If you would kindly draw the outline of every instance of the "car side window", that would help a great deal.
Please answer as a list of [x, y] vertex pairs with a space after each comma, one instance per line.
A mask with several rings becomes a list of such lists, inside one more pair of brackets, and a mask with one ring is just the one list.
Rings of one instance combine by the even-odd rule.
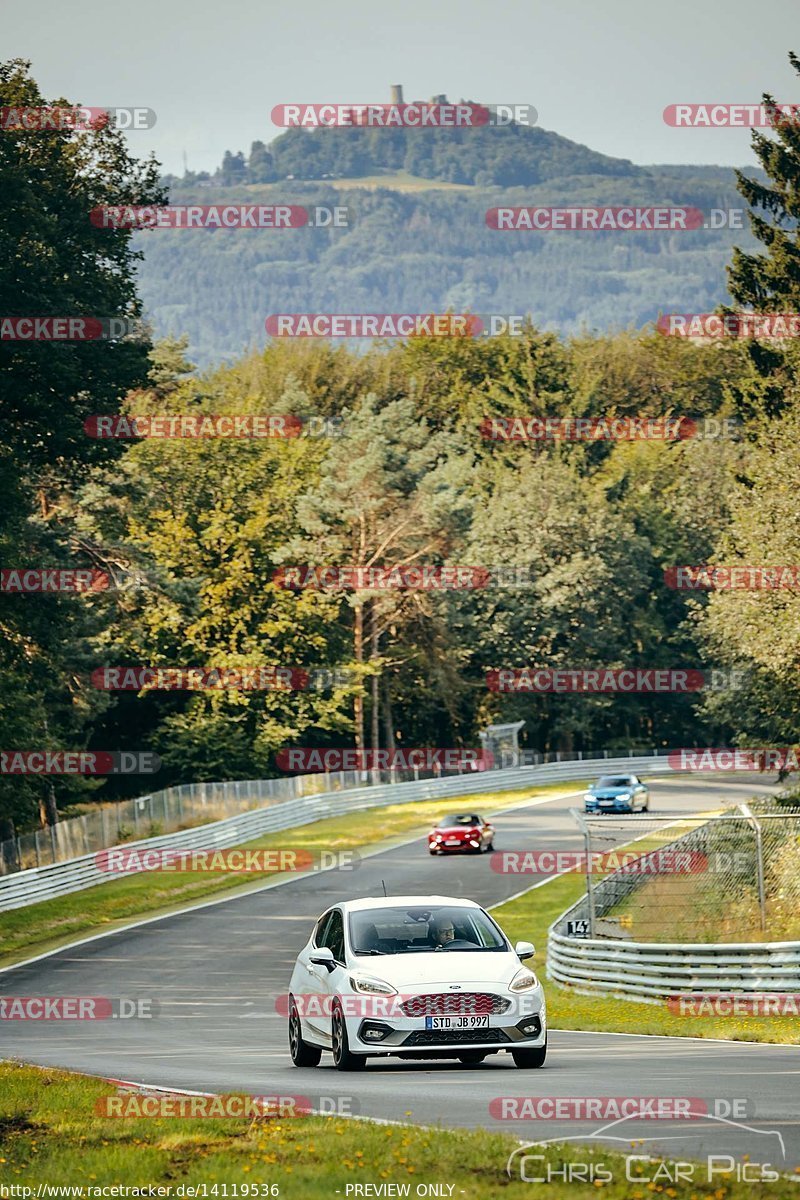
[[326, 927], [331, 919], [332, 914], [329, 910], [320, 918], [315, 927], [312, 938], [313, 944], [316, 949], [326, 945], [324, 938]]
[[344, 964], [344, 925], [341, 911], [334, 909], [331, 914], [330, 920], [324, 933], [324, 938], [322, 944], [330, 949], [336, 962]]

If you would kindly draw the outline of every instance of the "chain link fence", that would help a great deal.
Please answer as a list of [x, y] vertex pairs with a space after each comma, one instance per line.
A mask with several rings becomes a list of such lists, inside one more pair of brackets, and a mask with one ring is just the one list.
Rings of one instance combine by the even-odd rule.
[[586, 897], [565, 914], [556, 929], [567, 936], [624, 940], [640, 943], [725, 943], [800, 940], [800, 803], [760, 798], [713, 815], [639, 814], [633, 816], [589, 815], [573, 810], [585, 838]]

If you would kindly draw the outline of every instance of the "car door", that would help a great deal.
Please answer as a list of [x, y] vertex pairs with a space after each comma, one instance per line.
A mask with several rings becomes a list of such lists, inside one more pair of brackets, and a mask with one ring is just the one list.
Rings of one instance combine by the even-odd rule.
[[327, 987], [321, 987], [321, 975], [327, 975], [327, 970], [310, 962], [310, 955], [314, 949], [324, 945], [325, 932], [330, 922], [333, 910], [329, 910], [324, 913], [315, 926], [311, 938], [298, 957], [293, 979], [295, 996], [302, 995], [301, 1017], [306, 1033], [314, 1041], [324, 1040], [329, 1033], [329, 1022], [327, 1017], [328, 997]]
[[338, 993], [345, 971], [345, 945], [344, 918], [341, 909], [333, 908], [321, 936], [321, 945], [331, 950], [336, 964], [333, 972], [324, 967], [310, 962], [309, 971], [312, 975], [314, 992], [320, 996], [321, 1002], [319, 1008], [322, 1015], [315, 1018], [315, 1034], [327, 1045], [331, 1045], [331, 1021], [330, 1017], [332, 1000]]

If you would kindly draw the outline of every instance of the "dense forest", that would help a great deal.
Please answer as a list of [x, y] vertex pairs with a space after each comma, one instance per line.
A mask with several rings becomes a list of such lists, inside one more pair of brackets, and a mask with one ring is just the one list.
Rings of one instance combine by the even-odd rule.
[[[173, 204], [248, 201], [348, 207], [347, 228], [280, 231], [151, 231], [138, 235], [137, 245], [144, 253], [138, 284], [147, 315], [162, 334], [188, 335], [191, 360], [203, 367], [265, 345], [264, 319], [273, 312], [420, 312], [456, 310], [530, 314], [537, 327], [568, 334], [642, 327], [664, 311], [707, 311], [727, 297], [725, 270], [733, 245], [753, 245], [732, 170], [716, 167], [644, 167], [602, 156], [546, 130], [516, 127], [508, 129], [426, 130], [290, 129], [269, 144], [254, 143], [249, 155], [227, 152], [218, 172], [163, 177]], [[485, 213], [495, 205], [689, 205], [710, 212], [734, 209], [736, 225], [670, 233], [503, 233], [487, 228]]]
[[[0, 594], [0, 716], [7, 746], [154, 750], [164, 762], [157, 783], [276, 775], [275, 754], [287, 745], [469, 746], [490, 721], [525, 719], [524, 744], [540, 750], [778, 743], [794, 739], [800, 707], [797, 591], [685, 593], [666, 586], [665, 573], [680, 563], [797, 563], [800, 535], [793, 515], [800, 481], [800, 401], [795, 347], [723, 340], [701, 346], [646, 330], [558, 335], [542, 326], [570, 321], [561, 308], [566, 291], [597, 291], [604, 306], [635, 295], [652, 310], [712, 308], [724, 299], [764, 311], [796, 311], [795, 234], [776, 234], [796, 203], [800, 153], [787, 143], [782, 156], [759, 155], [769, 182], [740, 182], [733, 198], [723, 180], [629, 172], [626, 200], [659, 193], [677, 202], [733, 203], [760, 211], [752, 234], [731, 234], [729, 287], [714, 286], [722, 235], [698, 230], [697, 242], [598, 236], [518, 247], [475, 220], [486, 200], [471, 194], [358, 193], [359, 219], [350, 232], [327, 234], [324, 254], [301, 229], [260, 242], [260, 234], [100, 231], [83, 218], [96, 203], [164, 202], [156, 166], [133, 161], [112, 129], [78, 139], [68, 133], [0, 139], [0, 177], [11, 199], [0, 218], [1, 311], [142, 313], [134, 282], [142, 242], [149, 238], [147, 270], [169, 272], [176, 328], [191, 328], [179, 296], [191, 293], [218, 328], [243, 329], [251, 311], [342, 310], [338, 277], [359, 283], [350, 310], [428, 311], [434, 275], [442, 304], [537, 314], [520, 337], [412, 339], [363, 351], [321, 342], [276, 342], [216, 368], [196, 370], [187, 341], [1, 344], [3, 428], [1, 565], [85, 566], [137, 583], [84, 594]], [[514, 695], [487, 687], [487, 673], [504, 667], [740, 668], [742, 685], [684, 695]], [[296, 563], [387, 566], [426, 563], [519, 568], [526, 586], [433, 591], [293, 590], [281, 586], [281, 569]], [[108, 692], [92, 686], [92, 671], [117, 664], [160, 667], [340, 669], [331, 685], [301, 690]], [[299, 417], [310, 434], [285, 438], [141, 438], [125, 442], [86, 437], [84, 422], [95, 413], [281, 415]], [[492, 441], [481, 434], [486, 416], [694, 417], [696, 437], [622, 442]], [[141, 791], [141, 781], [0, 775], [0, 817], [22, 827], [75, 802]], [[41, 98], [23, 63], [0, 67], [0, 102], [35, 104]], [[533, 304], [522, 255], [536, 265], [540, 300]], [[548, 193], [553, 203], [569, 191], [563, 179]]]

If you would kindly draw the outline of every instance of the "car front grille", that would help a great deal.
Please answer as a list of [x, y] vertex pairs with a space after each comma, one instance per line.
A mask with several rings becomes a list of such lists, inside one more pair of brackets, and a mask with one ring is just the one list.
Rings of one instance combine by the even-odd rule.
[[492, 993], [475, 993], [467, 992], [462, 994], [442, 993], [417, 995], [405, 1001], [401, 1006], [404, 1015], [410, 1017], [438, 1016], [453, 1015], [492, 1015], [504, 1013], [510, 1006], [510, 1000]]
[[420, 1047], [438, 1045], [463, 1044], [494, 1044], [507, 1043], [511, 1040], [502, 1030], [484, 1027], [480, 1028], [461, 1030], [434, 1030], [414, 1031], [401, 1043], [403, 1047]]

